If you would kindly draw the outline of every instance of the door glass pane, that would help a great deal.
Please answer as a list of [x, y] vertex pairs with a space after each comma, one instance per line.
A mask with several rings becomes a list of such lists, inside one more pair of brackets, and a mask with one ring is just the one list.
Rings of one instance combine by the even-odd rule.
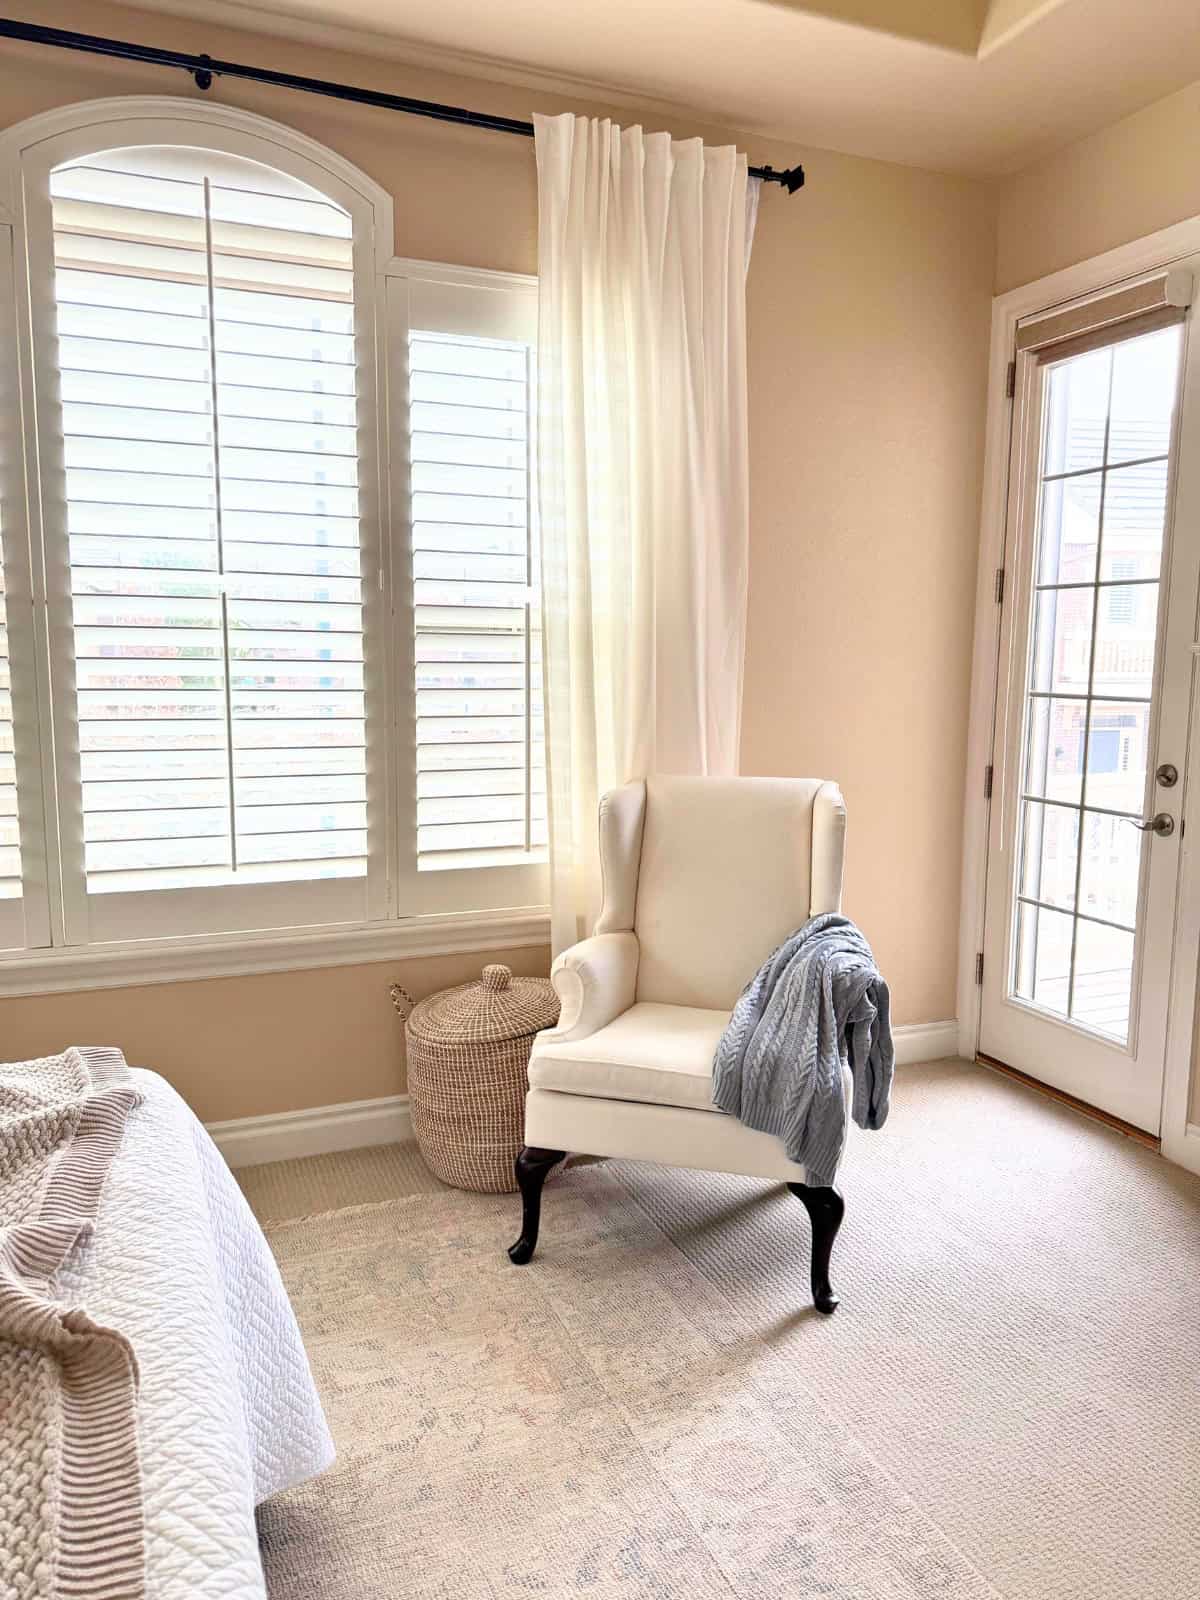
[[1106, 348], [1049, 367], [1046, 397], [1046, 426], [1043, 471], [1045, 476], [1099, 468], [1104, 462], [1105, 432], [1112, 372], [1112, 351]]
[[[1147, 580], [1159, 577], [1166, 513], [1169, 462], [1164, 458], [1115, 469], [1106, 475], [1100, 576], [1102, 581]], [[1060, 480], [1073, 487], [1082, 482], [1095, 482], [1095, 477], [1091, 475], [1085, 480]]]
[[1028, 703], [1028, 731], [1024, 790], [1027, 795], [1078, 805], [1081, 799], [1083, 776], [1084, 731], [1087, 718], [1087, 702], [1085, 697], [1071, 700], [1031, 696]]
[[1123, 1042], [1128, 1038], [1135, 934], [1079, 919], [1074, 958], [1073, 992], [1070, 1015], [1073, 1020]]
[[1031, 900], [1070, 910], [1074, 908], [1076, 888], [1079, 812], [1072, 807], [1023, 802], [1024, 816], [1021, 893]]
[[1123, 926], [1131, 932], [1135, 924], [1143, 835], [1128, 819], [1090, 813], [1085, 813], [1078, 909], [1082, 914]]
[[1108, 431], [1107, 462], [1111, 465], [1124, 461], [1168, 455], [1174, 407], [1181, 336], [1177, 325], [1118, 344], [1113, 351], [1112, 390]]
[[1029, 687], [1035, 693], [1085, 695], [1088, 689], [1092, 642], [1095, 589], [1090, 582], [1087, 587], [1043, 588], [1035, 593], [1032, 670]]
[[[1091, 808], [1140, 817], [1145, 803], [1150, 719], [1150, 702], [1108, 702], [1098, 699], [1091, 702], [1087, 739], [1086, 803]], [[1082, 735], [1080, 731], [1080, 748], [1082, 752]]]
[[1093, 581], [1095, 574], [1100, 525], [1100, 475], [1087, 473], [1081, 476], [1052, 479], [1044, 483], [1040, 511], [1039, 560], [1039, 583], [1062, 584]]
[[1149, 698], [1152, 684], [1157, 628], [1159, 585], [1155, 583], [1102, 585], [1098, 594], [1095, 649], [1091, 689], [1093, 694]]
[[1022, 903], [1018, 906], [1018, 927], [1016, 973], [1016, 992], [1019, 997], [1031, 1001], [1044, 1009], [1064, 1017], [1068, 1015], [1070, 974], [1071, 970], [1073, 916]]
[[1125, 1043], [1128, 1039], [1141, 878], [1147, 853], [1133, 821], [1140, 820], [1146, 794], [1171, 435], [1182, 330], [1175, 326], [1047, 365], [1044, 380], [1044, 425], [1040, 469], [1038, 535], [1025, 687], [1025, 740], [1019, 821], [1016, 934], [1012, 980], [1014, 996]]

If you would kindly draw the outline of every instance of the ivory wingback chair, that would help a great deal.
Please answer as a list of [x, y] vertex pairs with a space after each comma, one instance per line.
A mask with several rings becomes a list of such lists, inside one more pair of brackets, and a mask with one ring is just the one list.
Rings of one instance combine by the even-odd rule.
[[807, 1186], [805, 1169], [789, 1160], [778, 1138], [750, 1129], [713, 1106], [710, 1073], [716, 1047], [740, 991], [775, 948], [813, 914], [840, 909], [846, 812], [836, 783], [809, 779], [656, 777], [627, 784], [603, 796], [598, 810], [604, 903], [593, 935], [560, 954], [550, 973], [562, 1007], [557, 1027], [536, 1035], [530, 1059], [524, 1146], [515, 1164], [523, 1201], [523, 1233], [508, 1253], [515, 1264], [529, 1263], [537, 1244], [542, 1186], [551, 1168], [569, 1152], [635, 1159], [782, 1181], [806, 1205], [812, 1224], [811, 1280], [814, 1302], [821, 1312], [836, 1308], [827, 1269], [844, 1208], [837, 1190]]

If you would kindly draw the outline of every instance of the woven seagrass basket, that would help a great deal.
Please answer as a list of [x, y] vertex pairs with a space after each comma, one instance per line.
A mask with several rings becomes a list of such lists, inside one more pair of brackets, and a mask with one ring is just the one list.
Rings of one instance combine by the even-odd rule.
[[535, 1033], [556, 1023], [560, 1006], [548, 979], [514, 977], [508, 966], [486, 965], [479, 980], [432, 995], [415, 1006], [405, 1024], [410, 1105], [414, 1133], [426, 1165], [444, 1182], [463, 1189], [495, 1193], [515, 1191], [514, 1160], [521, 1146], [529, 1053]]

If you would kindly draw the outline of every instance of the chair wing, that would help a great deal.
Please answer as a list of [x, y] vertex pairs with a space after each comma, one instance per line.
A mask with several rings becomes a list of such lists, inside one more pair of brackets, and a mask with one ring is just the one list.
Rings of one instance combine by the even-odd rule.
[[603, 905], [594, 931], [599, 934], [632, 930], [634, 926], [645, 815], [647, 785], [645, 780], [637, 780], [610, 791], [602, 797], [599, 809], [599, 844], [603, 884]]

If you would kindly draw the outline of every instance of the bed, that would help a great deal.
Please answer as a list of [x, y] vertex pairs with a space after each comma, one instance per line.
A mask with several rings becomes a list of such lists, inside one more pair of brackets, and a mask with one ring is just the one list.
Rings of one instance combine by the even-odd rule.
[[205, 1130], [175, 1091], [154, 1072], [134, 1070], [142, 1101], [129, 1115], [121, 1143], [107, 1176], [92, 1234], [76, 1249], [55, 1280], [57, 1295], [129, 1337], [140, 1368], [138, 1428], [143, 1486], [146, 1600], [265, 1600], [254, 1515], [258, 1502], [326, 1469], [335, 1454], [297, 1326], [269, 1248], [237, 1185]]

